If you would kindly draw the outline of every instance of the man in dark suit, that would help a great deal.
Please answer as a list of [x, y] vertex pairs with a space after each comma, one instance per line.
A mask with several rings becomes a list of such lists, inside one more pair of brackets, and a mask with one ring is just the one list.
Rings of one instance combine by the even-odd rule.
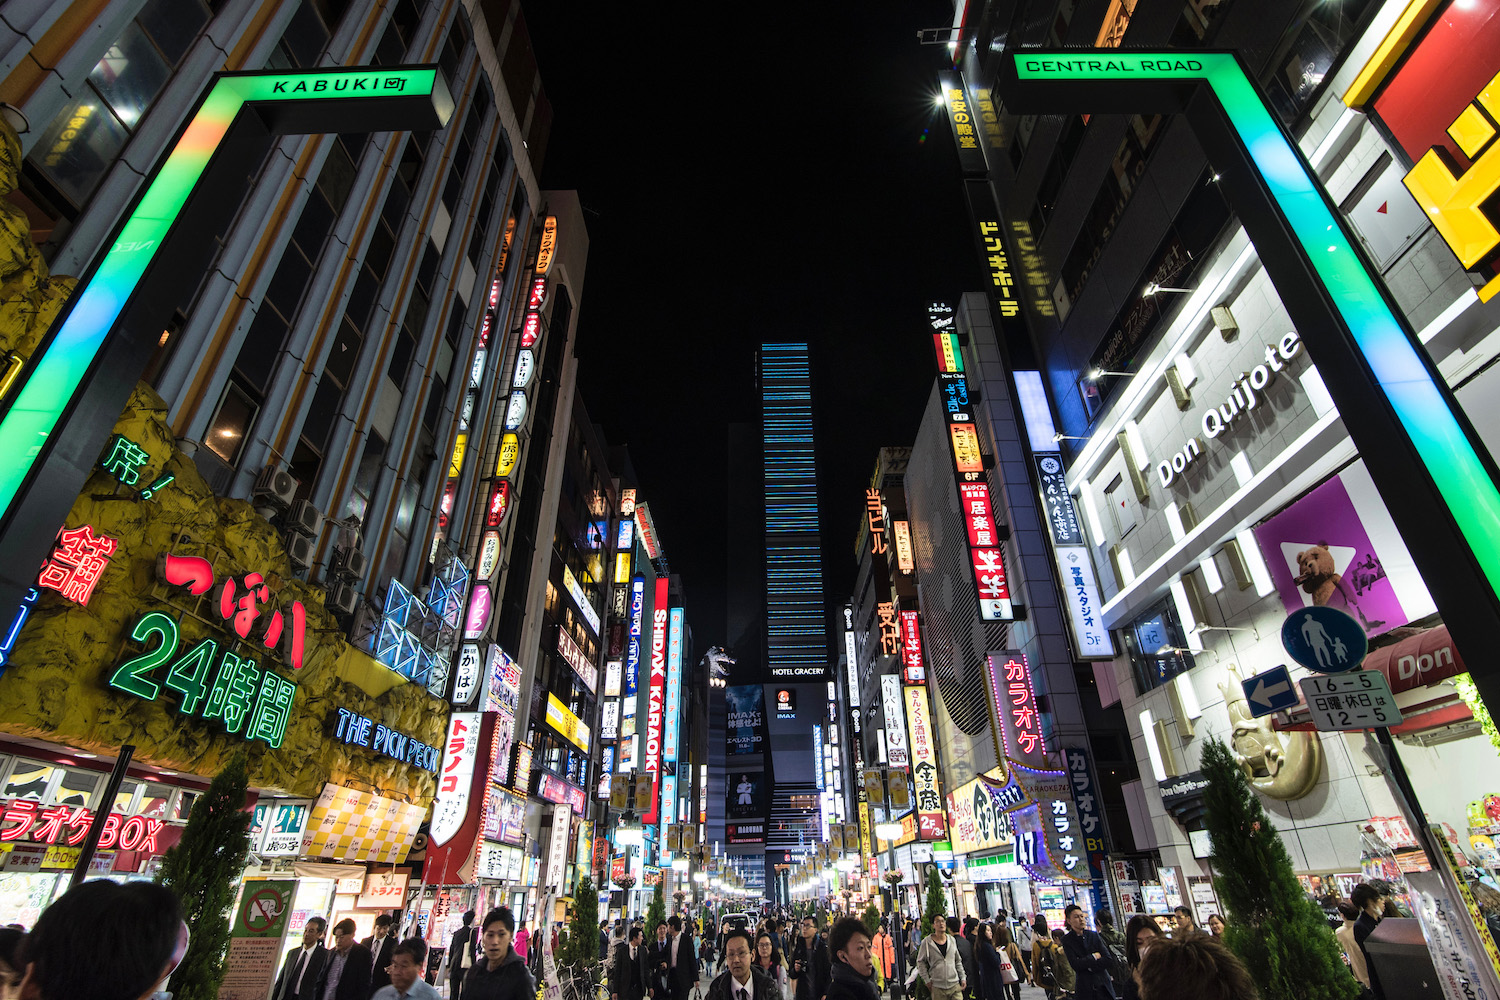
[[310, 917], [304, 928], [302, 945], [288, 952], [272, 994], [272, 1000], [316, 1000], [316, 990], [328, 952], [321, 941], [327, 927], [324, 917]]
[[643, 1000], [646, 980], [646, 950], [643, 946], [643, 936], [640, 927], [632, 927], [629, 931], [629, 941], [618, 941], [614, 948], [609, 976], [610, 1000]]
[[647, 965], [648, 975], [646, 983], [651, 1000], [671, 1000], [669, 993], [670, 954], [671, 942], [669, 935], [669, 928], [666, 922], [659, 922], [655, 927], [656, 939], [647, 949]]
[[[459, 1000], [466, 968], [473, 965], [474, 930], [472, 926], [475, 915], [473, 909], [464, 913], [462, 918], [463, 926], [452, 935], [447, 956], [449, 989], [452, 1000]], [[471, 957], [466, 966], [464, 958], [466, 953]]]
[[391, 982], [388, 968], [391, 963], [396, 942], [391, 930], [393, 919], [389, 914], [381, 914], [375, 918], [373, 936], [365, 938], [360, 944], [371, 951], [372, 957], [371, 995]]
[[373, 957], [369, 949], [355, 942], [355, 922], [347, 918], [333, 925], [334, 947], [329, 953], [321, 974], [316, 1000], [369, 1000]]
[[681, 916], [675, 915], [670, 918], [669, 959], [668, 981], [671, 1000], [687, 1000], [698, 981], [698, 961], [690, 932], [684, 929]]

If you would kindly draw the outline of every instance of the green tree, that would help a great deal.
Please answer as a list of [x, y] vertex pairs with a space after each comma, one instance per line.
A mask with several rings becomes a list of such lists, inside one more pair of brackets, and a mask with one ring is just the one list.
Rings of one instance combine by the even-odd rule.
[[195, 803], [179, 842], [165, 853], [156, 881], [175, 892], [182, 904], [185, 919], [192, 931], [188, 950], [170, 981], [173, 995], [181, 1000], [215, 1000], [224, 975], [230, 936], [230, 920], [237, 887], [249, 859], [251, 814], [245, 809], [248, 781], [245, 757], [239, 753], [232, 758]]
[[655, 887], [653, 896], [647, 912], [644, 932], [646, 941], [655, 941], [656, 932], [655, 928], [660, 923], [666, 922], [667, 918], [663, 886], [659, 884]]
[[585, 875], [579, 881], [574, 891], [568, 925], [560, 935], [557, 956], [559, 978], [566, 1000], [591, 1000], [597, 992], [602, 972], [598, 956], [598, 895], [590, 877]]
[[1204, 747], [1201, 769], [1209, 783], [1204, 793], [1205, 824], [1211, 840], [1214, 883], [1226, 920], [1224, 943], [1242, 959], [1265, 1000], [1355, 1000], [1360, 990], [1342, 961], [1340, 949], [1320, 908], [1305, 893], [1295, 877], [1290, 856], [1241, 768], [1224, 742], [1213, 738]]
[[933, 923], [936, 916], [946, 915], [947, 900], [935, 866], [929, 866], [926, 881], [926, 899], [921, 924], [923, 938], [932, 933]]
[[871, 902], [862, 915], [862, 922], [872, 939], [880, 927], [880, 913], [877, 907]]

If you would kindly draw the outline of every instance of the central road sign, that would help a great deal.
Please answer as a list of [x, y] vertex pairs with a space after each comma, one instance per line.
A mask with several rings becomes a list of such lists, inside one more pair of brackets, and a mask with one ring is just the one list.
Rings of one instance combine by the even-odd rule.
[[1292, 683], [1288, 669], [1284, 664], [1241, 681], [1252, 717], [1260, 717], [1295, 706], [1300, 700], [1297, 690]]

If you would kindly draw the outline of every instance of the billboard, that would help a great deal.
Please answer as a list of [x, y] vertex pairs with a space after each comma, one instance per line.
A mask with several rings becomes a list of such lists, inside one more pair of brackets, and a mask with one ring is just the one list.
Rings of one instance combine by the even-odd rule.
[[1370, 638], [1431, 614], [1435, 609], [1421, 577], [1362, 464], [1356, 463], [1323, 483], [1279, 513], [1252, 529], [1288, 615], [1312, 605], [1333, 606], [1358, 620]]
[[763, 686], [757, 685], [732, 686], [725, 688], [727, 753], [731, 755], [758, 753], [765, 748], [766, 728]]
[[669, 609], [668, 579], [664, 577], [656, 581], [652, 621], [652, 633], [643, 772], [650, 778], [650, 801], [642, 816], [642, 824], [651, 825], [658, 823], [663, 753], [667, 667], [666, 647]]
[[767, 804], [768, 794], [766, 776], [763, 772], [735, 771], [731, 770], [726, 781], [726, 817], [730, 820], [764, 819], [768, 811]]

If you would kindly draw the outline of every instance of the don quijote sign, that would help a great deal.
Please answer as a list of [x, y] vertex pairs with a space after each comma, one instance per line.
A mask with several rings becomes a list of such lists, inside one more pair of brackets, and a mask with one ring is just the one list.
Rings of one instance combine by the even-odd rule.
[[[1211, 440], [1231, 431], [1239, 419], [1265, 402], [1262, 394], [1289, 361], [1299, 355], [1302, 346], [1299, 335], [1294, 331], [1286, 334], [1279, 342], [1265, 348], [1264, 361], [1236, 378], [1224, 403], [1207, 407], [1202, 413], [1199, 422], [1203, 435]], [[1193, 436], [1171, 458], [1156, 462], [1157, 478], [1163, 487], [1169, 486], [1204, 453], [1198, 437]]]

